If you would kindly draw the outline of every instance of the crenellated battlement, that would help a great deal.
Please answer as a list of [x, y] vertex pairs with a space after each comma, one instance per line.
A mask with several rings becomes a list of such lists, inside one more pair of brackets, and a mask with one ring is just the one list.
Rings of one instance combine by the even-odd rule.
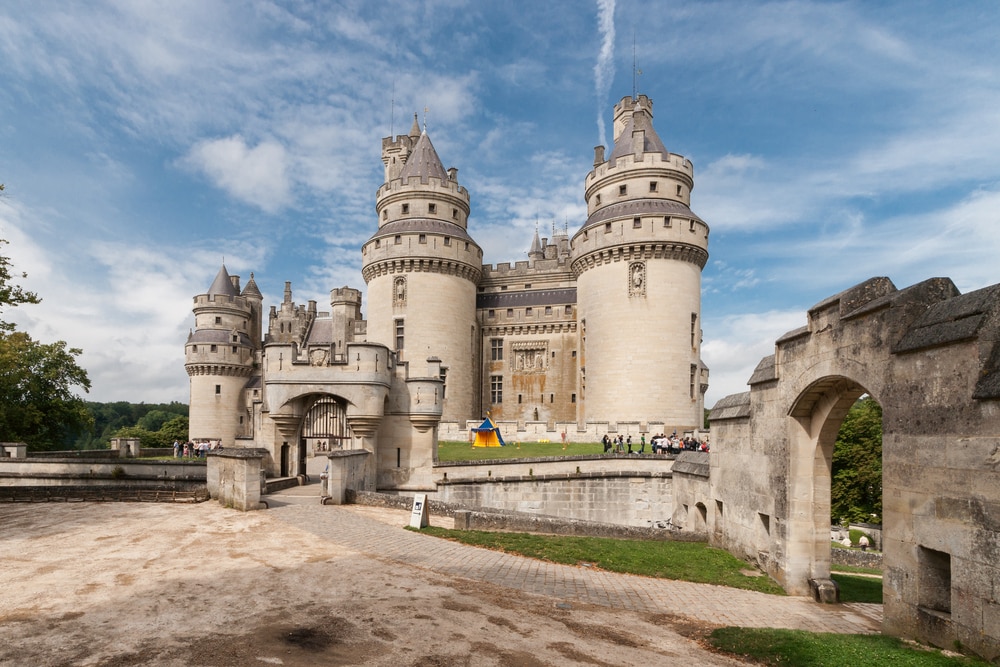
[[193, 309], [196, 314], [199, 310], [209, 308], [221, 308], [231, 310], [235, 309], [248, 314], [252, 308], [252, 303], [247, 297], [241, 296], [232, 296], [217, 294], [215, 295], [205, 294], [194, 296], [193, 301], [194, 305]]

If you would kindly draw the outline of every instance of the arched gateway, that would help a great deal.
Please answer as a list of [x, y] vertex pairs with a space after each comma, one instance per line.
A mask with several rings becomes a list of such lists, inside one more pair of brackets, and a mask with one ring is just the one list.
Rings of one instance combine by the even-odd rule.
[[708, 506], [706, 530], [711, 543], [757, 562], [792, 594], [806, 594], [829, 578], [830, 540], [830, 476], [833, 444], [847, 410], [859, 396], [868, 393], [883, 407], [884, 631], [949, 647], [957, 641], [990, 659], [1000, 654], [1000, 284], [962, 295], [949, 279], [932, 279], [899, 291], [888, 278], [874, 278], [822, 302], [808, 311], [808, 324], [777, 339], [774, 355], [762, 359], [749, 382], [750, 391], [722, 399], [711, 412], [713, 439], [708, 478], [676, 484], [675, 507]]

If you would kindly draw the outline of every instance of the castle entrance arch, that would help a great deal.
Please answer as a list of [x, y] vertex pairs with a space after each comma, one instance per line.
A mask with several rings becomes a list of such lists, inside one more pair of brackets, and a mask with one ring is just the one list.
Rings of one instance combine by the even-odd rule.
[[789, 411], [789, 461], [788, 496], [789, 508], [787, 556], [789, 581], [825, 580], [830, 578], [831, 540], [831, 497], [833, 452], [840, 428], [849, 410], [860, 397], [871, 393], [857, 381], [836, 374], [817, 379], [798, 395]]
[[323, 394], [310, 397], [311, 403], [303, 419], [297, 451], [299, 459], [299, 469], [305, 472], [308, 468], [308, 459], [323, 455], [327, 452], [349, 448], [350, 438], [346, 415], [347, 409], [346, 402], [336, 396]]

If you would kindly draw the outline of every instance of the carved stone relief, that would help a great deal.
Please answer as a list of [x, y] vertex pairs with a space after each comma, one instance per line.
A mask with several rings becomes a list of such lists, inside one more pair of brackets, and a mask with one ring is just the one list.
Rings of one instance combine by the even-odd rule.
[[630, 297], [641, 296], [646, 296], [646, 269], [645, 262], [641, 261], [634, 261], [629, 264], [628, 277], [628, 292]]
[[546, 372], [548, 365], [548, 341], [532, 341], [530, 342], [516, 342], [511, 345], [511, 370], [522, 373]]
[[406, 278], [402, 276], [394, 278], [393, 289], [393, 306], [399, 306], [406, 305]]

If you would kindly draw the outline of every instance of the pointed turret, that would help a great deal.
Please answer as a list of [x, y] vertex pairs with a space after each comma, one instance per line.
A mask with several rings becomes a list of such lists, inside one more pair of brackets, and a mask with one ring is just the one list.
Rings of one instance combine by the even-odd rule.
[[424, 363], [431, 355], [441, 359], [441, 373], [448, 376], [442, 409], [448, 419], [463, 420], [473, 413], [475, 373], [469, 351], [470, 333], [476, 330], [476, 290], [482, 271], [482, 250], [467, 232], [470, 203], [468, 191], [459, 184], [456, 169], [445, 170], [426, 130], [414, 142], [412, 134], [383, 139], [383, 157], [387, 178], [376, 194], [377, 230], [362, 248], [362, 274], [368, 286], [368, 340], [390, 346], [401, 362]]
[[434, 148], [428, 135], [425, 131], [419, 138], [413, 148], [400, 174], [400, 179], [406, 184], [412, 177], [419, 177], [421, 183], [428, 183], [428, 178], [437, 178], [443, 181], [447, 180], [448, 176]]
[[535, 260], [544, 258], [544, 250], [539, 237], [538, 230], [536, 224], [536, 228], [528, 255], [530, 260]]
[[238, 291], [234, 285], [231, 277], [228, 273], [224, 264], [221, 267], [207, 293], [212, 296], [223, 295], [232, 297], [240, 295]]
[[418, 116], [416, 112], [413, 115], [413, 123], [408, 136], [415, 140], [420, 137], [421, 133], [418, 121]]

